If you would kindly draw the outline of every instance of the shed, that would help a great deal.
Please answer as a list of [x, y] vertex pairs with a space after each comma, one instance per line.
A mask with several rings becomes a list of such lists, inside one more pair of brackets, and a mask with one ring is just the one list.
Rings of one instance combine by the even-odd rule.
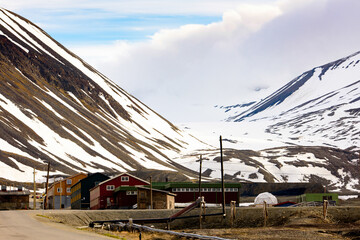
[[[175, 196], [177, 195], [170, 192], [156, 189], [151, 189], [147, 187], [137, 187], [138, 194], [137, 195], [137, 204], [139, 209], [146, 209], [150, 208], [151, 204], [153, 209], [174, 209], [175, 207]], [[152, 193], [152, 205], [151, 202], [151, 191]]]
[[128, 209], [133, 208], [136, 203], [137, 205], [137, 187], [133, 186], [120, 186], [115, 189], [114, 195], [117, 208], [124, 209]]
[[264, 204], [264, 202], [269, 205], [274, 205], [278, 203], [278, 201], [276, 197], [272, 194], [268, 192], [264, 192], [262, 193], [261, 193], [255, 198], [254, 203], [256, 205], [260, 205]]
[[29, 197], [30, 193], [28, 190], [10, 191], [6, 191], [6, 187], [5, 186], [5, 190], [0, 191], [0, 210], [5, 210], [5, 209], [9, 210], [18, 209], [28, 209], [29, 207]]
[[297, 196], [297, 201], [298, 203], [303, 202], [322, 202], [325, 200], [337, 202], [335, 203], [338, 204], [338, 194], [336, 193], [306, 193], [299, 196]]

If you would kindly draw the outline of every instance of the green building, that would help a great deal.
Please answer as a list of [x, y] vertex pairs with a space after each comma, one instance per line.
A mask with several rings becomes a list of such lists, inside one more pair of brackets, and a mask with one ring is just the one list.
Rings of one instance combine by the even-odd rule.
[[335, 201], [337, 205], [338, 203], [338, 194], [336, 193], [306, 193], [299, 196], [297, 196], [297, 201], [298, 203], [305, 202], [323, 202], [324, 200], [333, 201]]

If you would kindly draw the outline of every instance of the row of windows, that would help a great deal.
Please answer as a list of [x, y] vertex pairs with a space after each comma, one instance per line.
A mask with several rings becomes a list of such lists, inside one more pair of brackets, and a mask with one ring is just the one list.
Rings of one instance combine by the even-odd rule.
[[71, 203], [75, 202], [79, 200], [80, 200], [81, 196], [81, 194], [77, 194], [76, 196], [71, 198]]
[[[199, 188], [174, 188], [173, 187], [172, 192], [199, 192]], [[221, 188], [201, 188], [201, 191], [204, 192], [221, 192]], [[225, 188], [225, 192], [238, 192], [238, 188]]]
[[[71, 189], [69, 186], [67, 189], [66, 187], [66, 192], [69, 193], [71, 193]], [[62, 188], [57, 188], [57, 192], [60, 193], [62, 193]]]
[[107, 185], [106, 188], [107, 191], [111, 191], [115, 190], [115, 186], [113, 185]]
[[126, 195], [137, 195], [137, 191], [126, 191]]
[[127, 176], [121, 176], [121, 181], [124, 182], [128, 182], [129, 181], [129, 177]]
[[81, 183], [78, 183], [77, 185], [71, 188], [72, 192], [74, 192], [80, 189], [81, 187]]

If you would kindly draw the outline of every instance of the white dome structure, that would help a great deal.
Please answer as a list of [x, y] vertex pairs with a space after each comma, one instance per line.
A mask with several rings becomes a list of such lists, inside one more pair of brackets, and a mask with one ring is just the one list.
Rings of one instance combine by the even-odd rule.
[[268, 192], [265, 192], [261, 193], [255, 198], [254, 203], [255, 205], [259, 205], [264, 203], [265, 200], [266, 204], [273, 205], [274, 205], [278, 203], [278, 202], [277, 198], [275, 196]]

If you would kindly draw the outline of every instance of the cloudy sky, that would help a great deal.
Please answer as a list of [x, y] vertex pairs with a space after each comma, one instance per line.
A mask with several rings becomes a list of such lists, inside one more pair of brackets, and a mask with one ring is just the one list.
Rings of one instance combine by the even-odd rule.
[[0, 0], [0, 6], [13, 11], [27, 18], [41, 27], [57, 40], [91, 64], [119, 85], [165, 117], [174, 122], [207, 121], [223, 118], [217, 111], [214, 115], [213, 105], [231, 105], [254, 100], [265, 96], [303, 72], [312, 68], [349, 55], [360, 50], [360, 33], [357, 28], [360, 21], [360, 1], [356, 0], [104, 0], [100, 1], [90, 0], [18, 0], [14, 1]]

